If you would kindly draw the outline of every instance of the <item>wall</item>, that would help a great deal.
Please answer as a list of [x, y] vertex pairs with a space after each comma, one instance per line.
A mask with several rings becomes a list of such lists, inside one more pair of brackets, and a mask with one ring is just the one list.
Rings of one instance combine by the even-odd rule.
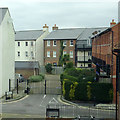
[[43, 38], [45, 38], [49, 33], [49, 31], [48, 30], [44, 31], [44, 32], [36, 41], [36, 60], [39, 61], [39, 65], [44, 65], [44, 43]]
[[[108, 64], [112, 67], [110, 67], [111, 71], [111, 79], [113, 84], [114, 92], [114, 96], [113, 101], [115, 104], [115, 99], [116, 93], [115, 95], [116, 87], [116, 56], [112, 54], [112, 50], [116, 48], [118, 48], [118, 47], [120, 43], [119, 38], [118, 40], [119, 33], [118, 35], [118, 30], [120, 34], [120, 30], [118, 29], [120, 25], [120, 23], [112, 27], [112, 30], [103, 34], [97, 37], [92, 40], [92, 56], [97, 58], [103, 61], [106, 61], [106, 64]], [[112, 32], [113, 30], [113, 49], [112, 46]]]
[[11, 18], [9, 13], [8, 10], [4, 18], [0, 27], [1, 27], [2, 41], [2, 51], [0, 51], [2, 55], [2, 63], [0, 63], [0, 66], [2, 66], [2, 92], [0, 96], [4, 95], [7, 90], [8, 92], [9, 84], [9, 79], [13, 80], [12, 81], [12, 86], [14, 89], [14, 82], [15, 76], [14, 72], [15, 73], [14, 67], [15, 61], [14, 63], [15, 57], [15, 53], [14, 55], [15, 49], [14, 45], [15, 37], [14, 30], [12, 22], [8, 21], [8, 20], [12, 19]]
[[[29, 41], [27, 40], [23, 41], [15, 41], [15, 61], [32, 61], [36, 59], [33, 59], [32, 60], [31, 52], [32, 50], [34, 54], [34, 58], [35, 58], [35, 53], [36, 45], [36, 41], [30, 40]], [[25, 56], [25, 52], [28, 51], [28, 57]], [[18, 56], [18, 50], [20, 52], [20, 56]], [[28, 46], [26, 46], [26, 44], [24, 43], [28, 42]], [[18, 42], [20, 42], [20, 46], [18, 46]], [[33, 42], [33, 46], [31, 46], [31, 42]]]
[[[55, 46], [53, 46], [53, 40], [49, 40], [52, 42], [50, 42], [50, 46], [47, 46], [47, 40], [44, 40], [44, 62], [45, 64], [50, 63], [54, 64], [52, 63], [56, 62], [58, 65], [59, 60], [60, 52], [61, 47], [60, 49], [60, 40], [55, 40], [57, 41], [57, 45]], [[63, 51], [66, 51], [68, 55], [70, 52], [71, 51], [73, 51], [73, 58], [70, 58], [70, 59], [75, 65], [75, 46], [76, 40], [73, 41], [73, 44], [75, 45], [71, 46], [70, 45], [70, 40], [67, 40], [67, 44], [64, 49]], [[47, 51], [50, 51], [50, 56], [52, 57], [48, 58], [47, 55]], [[53, 57], [53, 51], [56, 51], [56, 57]]]

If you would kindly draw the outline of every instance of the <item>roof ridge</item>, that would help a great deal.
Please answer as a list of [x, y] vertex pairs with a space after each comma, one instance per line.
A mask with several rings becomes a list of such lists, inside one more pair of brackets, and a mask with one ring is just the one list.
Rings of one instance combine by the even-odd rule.
[[15, 31], [18, 32], [25, 32], [36, 31], [44, 31], [42, 30], [21, 30], [19, 31]]

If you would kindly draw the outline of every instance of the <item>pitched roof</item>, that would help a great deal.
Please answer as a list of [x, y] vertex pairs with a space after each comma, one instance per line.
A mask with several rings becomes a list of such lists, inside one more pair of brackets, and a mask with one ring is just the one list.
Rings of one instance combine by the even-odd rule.
[[15, 41], [24, 40], [22, 41], [27, 40], [35, 40], [39, 38], [44, 32], [43, 30], [27, 30], [25, 31], [16, 31], [15, 37]]
[[99, 33], [107, 29], [109, 27], [102, 27], [98, 28], [88, 28], [84, 29], [84, 32], [83, 30], [82, 35], [81, 33], [77, 40], [87, 40], [91, 38], [92, 34], [94, 31], [98, 31]]
[[43, 39], [46, 40], [50, 40], [57, 39], [55, 40], [66, 39], [77, 39], [80, 33], [81, 34], [85, 28], [73, 28], [71, 29], [59, 29], [51, 32], [48, 36]]
[[68, 29], [59, 29], [51, 32], [48, 36], [43, 39], [46, 40], [50, 40], [57, 39], [55, 40], [70, 39], [82, 40], [86, 40], [91, 39], [88, 37], [91, 37], [93, 32], [95, 31], [99, 31], [100, 32], [108, 28], [106, 27], [102, 27], [98, 28], [74, 28], [70, 29], [72, 28]]
[[0, 8], [0, 24], [1, 24], [7, 11], [9, 9], [7, 8]]
[[39, 63], [36, 61], [15, 61], [15, 69], [30, 69], [39, 68]]

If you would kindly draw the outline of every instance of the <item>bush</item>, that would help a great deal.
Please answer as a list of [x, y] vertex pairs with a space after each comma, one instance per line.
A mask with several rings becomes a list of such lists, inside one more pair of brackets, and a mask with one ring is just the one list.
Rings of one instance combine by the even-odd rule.
[[73, 62], [68, 62], [65, 67], [65, 69], [73, 68]]
[[34, 76], [31, 76], [28, 78], [29, 82], [41, 82], [44, 78], [44, 76], [42, 75], [38, 75]]
[[45, 65], [46, 72], [50, 74], [51, 74], [52, 70], [52, 64], [48, 63], [49, 64]]

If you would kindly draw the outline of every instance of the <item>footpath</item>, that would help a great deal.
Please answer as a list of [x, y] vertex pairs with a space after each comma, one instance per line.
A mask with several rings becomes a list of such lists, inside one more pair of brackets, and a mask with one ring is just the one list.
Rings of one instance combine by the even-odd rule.
[[69, 101], [65, 99], [64, 98], [62, 95], [60, 99], [64, 102], [72, 105], [84, 107], [97, 109], [108, 110], [116, 110], [116, 105], [114, 104], [107, 104], [99, 103], [98, 105], [98, 103], [84, 102], [73, 101]]

